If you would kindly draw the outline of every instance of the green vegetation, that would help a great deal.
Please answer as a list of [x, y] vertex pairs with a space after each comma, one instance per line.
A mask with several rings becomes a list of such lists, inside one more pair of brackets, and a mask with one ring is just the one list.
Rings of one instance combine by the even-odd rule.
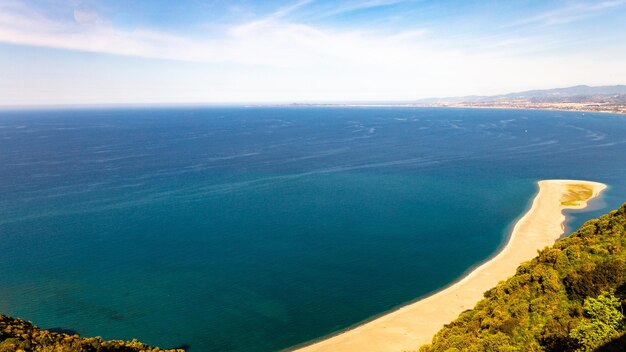
[[593, 190], [590, 186], [582, 184], [568, 184], [567, 187], [567, 193], [561, 199], [561, 204], [567, 206], [578, 206], [580, 201], [584, 201], [590, 199], [593, 194]]
[[179, 352], [185, 352], [181, 349], [177, 350], [163, 350], [151, 347], [135, 340], [131, 341], [114, 340], [112, 341], [103, 341], [100, 337], [90, 338], [82, 338], [77, 335], [71, 335], [63, 333], [58, 333], [40, 329], [29, 322], [19, 319], [12, 318], [4, 315], [0, 315], [0, 352], [26, 351], [49, 352], [67, 352], [71, 351], [90, 352], [137, 352], [141, 351], [150, 352], [164, 351]]
[[436, 334], [431, 344], [420, 348], [420, 352], [491, 351], [495, 352], [516, 351], [586, 351], [609, 352], [626, 350], [626, 326], [624, 316], [626, 302], [626, 202], [618, 209], [600, 218], [586, 222], [578, 231], [566, 238], [557, 241], [553, 247], [543, 249], [536, 258], [521, 265], [514, 276], [486, 292], [483, 299], [471, 310], [466, 311]]
[[621, 304], [618, 298], [606, 292], [596, 298], [588, 297], [582, 305], [586, 315], [591, 319], [581, 321], [578, 326], [571, 331], [569, 335], [579, 343], [584, 351], [589, 351], [601, 346], [601, 344], [617, 333], [624, 321], [624, 316], [621, 310]]

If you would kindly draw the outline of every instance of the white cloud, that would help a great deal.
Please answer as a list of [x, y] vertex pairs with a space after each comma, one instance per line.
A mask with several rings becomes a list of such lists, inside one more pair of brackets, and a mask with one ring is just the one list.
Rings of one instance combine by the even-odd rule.
[[412, 59], [406, 57], [415, 48], [407, 50], [404, 41], [413, 39], [425, 33], [422, 29], [398, 33], [390, 37], [378, 36], [362, 31], [338, 31], [325, 30], [297, 23], [282, 21], [282, 17], [296, 8], [305, 5], [309, 1], [301, 1], [263, 19], [228, 28], [220, 35], [205, 39], [194, 39], [139, 28], [132, 32], [118, 31], [99, 18], [97, 13], [89, 9], [77, 9], [74, 14], [77, 23], [69, 24], [40, 18], [35, 12], [29, 12], [25, 6], [19, 9], [3, 7], [0, 11], [0, 42], [44, 46], [76, 50], [163, 59], [213, 63], [226, 63], [278, 67], [301, 67], [328, 63], [334, 60], [336, 64], [348, 62], [383, 65], [393, 61]]
[[75, 7], [73, 13], [74, 20], [79, 24], [84, 25], [94, 25], [98, 24], [102, 22], [98, 13], [95, 9], [83, 4]]
[[[286, 15], [310, 3], [306, 0], [281, 9], [262, 19], [230, 27], [207, 38], [181, 36], [139, 28], [130, 32], [117, 30], [91, 9], [80, 9], [73, 23], [54, 21], [19, 3], [0, 3], [0, 42], [14, 43], [175, 61], [168, 64], [172, 71], [143, 72], [144, 81], [137, 79], [132, 69], [123, 73], [107, 72], [108, 77], [100, 77], [97, 72], [89, 75], [93, 80], [105, 82], [96, 93], [82, 82], [59, 82], [58, 96], [47, 98], [57, 102], [65, 96], [73, 97], [91, 95], [96, 99], [119, 101], [203, 101], [208, 102], [259, 101], [360, 100], [406, 100], [435, 95], [491, 94], [516, 90], [584, 83], [599, 84], [626, 80], [626, 71], [623, 67], [624, 52], [598, 65], [594, 52], [571, 55], [523, 55], [524, 45], [530, 45], [535, 52], [541, 43], [516, 37], [500, 39], [468, 50], [451, 44], [444, 50], [429, 44], [437, 41], [436, 32], [422, 28], [411, 29], [389, 34], [363, 30], [341, 30], [317, 27], [289, 21]], [[178, 61], [230, 67], [222, 70], [209, 70], [183, 75], [177, 74]], [[118, 82], [115, 86], [134, 85], [135, 89], [124, 90], [124, 96], [115, 91], [102, 92], [112, 80]], [[22, 92], [12, 92], [14, 100], [28, 100], [28, 88]], [[371, 1], [364, 4], [372, 6], [392, 1]], [[515, 53], [509, 49], [517, 45]], [[599, 6], [615, 6], [607, 3]]]

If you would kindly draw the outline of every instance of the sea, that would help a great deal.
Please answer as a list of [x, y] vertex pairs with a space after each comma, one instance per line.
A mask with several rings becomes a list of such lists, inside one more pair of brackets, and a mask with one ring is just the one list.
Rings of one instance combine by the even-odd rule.
[[513, 224], [527, 210], [537, 190], [538, 179], [584, 179], [606, 183], [610, 187], [587, 211], [569, 211], [567, 231], [626, 202], [626, 115], [555, 111], [388, 107], [240, 106], [110, 107], [30, 109], [5, 109], [0, 112], [0, 313], [31, 320], [40, 327], [108, 339], [134, 339], [164, 348], [183, 347], [190, 351], [279, 351], [332, 334], [440, 290], [495, 254], [506, 242]]

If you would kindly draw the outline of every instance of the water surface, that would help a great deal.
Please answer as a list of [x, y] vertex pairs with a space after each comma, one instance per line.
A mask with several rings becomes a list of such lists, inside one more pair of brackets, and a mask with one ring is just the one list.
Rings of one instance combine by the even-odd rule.
[[191, 351], [274, 351], [324, 336], [442, 288], [494, 253], [504, 244], [511, 224], [524, 212], [536, 190], [535, 181], [548, 178], [589, 179], [611, 185], [593, 211], [573, 214], [569, 229], [626, 201], [626, 117], [618, 115], [547, 111], [402, 108], [300, 108], [189, 107], [183, 108], [0, 111], [0, 311], [34, 321], [43, 328], [68, 328], [87, 335], [140, 340], [164, 347], [189, 345]]

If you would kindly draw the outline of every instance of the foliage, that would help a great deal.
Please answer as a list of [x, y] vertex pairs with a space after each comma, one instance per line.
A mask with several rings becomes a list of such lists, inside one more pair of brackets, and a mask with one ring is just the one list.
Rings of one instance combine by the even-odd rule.
[[[130, 341], [115, 340], [109, 341], [104, 341], [101, 337], [89, 338], [82, 338], [77, 335], [73, 335], [42, 330], [26, 321], [9, 317], [4, 315], [0, 315], [0, 352], [25, 351], [50, 352], [68, 352], [72, 351], [87, 352], [167, 352], [168, 350], [162, 350], [157, 347], [153, 348], [136, 340]], [[172, 352], [184, 352], [184, 350], [169, 350]]]
[[586, 222], [580, 229], [570, 236], [557, 241], [554, 246], [541, 250], [536, 258], [521, 265], [514, 276], [485, 292], [484, 297], [473, 309], [466, 311], [436, 334], [431, 344], [421, 347], [420, 352], [481, 351], [563, 351], [568, 352], [593, 350], [601, 343], [611, 341], [597, 351], [625, 350], [622, 343], [621, 348], [615, 349], [626, 334], [622, 313], [626, 301], [626, 202], [618, 209], [597, 219]]
[[589, 297], [584, 301], [583, 309], [590, 319], [581, 321], [579, 325], [570, 332], [570, 336], [579, 342], [583, 350], [590, 351], [598, 347], [609, 338], [617, 333], [624, 320], [624, 316], [620, 310], [621, 306], [619, 299], [611, 294], [603, 293], [596, 298]]

